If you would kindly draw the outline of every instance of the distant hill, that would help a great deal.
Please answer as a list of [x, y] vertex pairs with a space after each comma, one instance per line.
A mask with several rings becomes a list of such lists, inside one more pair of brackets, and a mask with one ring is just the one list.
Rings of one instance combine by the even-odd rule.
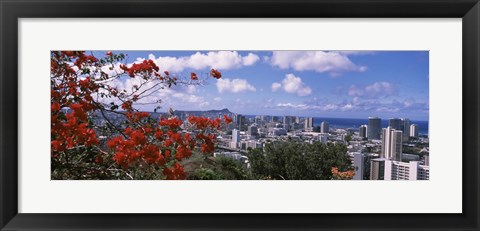
[[188, 115], [189, 116], [198, 116], [209, 117], [214, 118], [212, 117], [217, 117], [220, 115], [226, 115], [230, 116], [235, 113], [230, 111], [226, 108], [219, 110], [195, 111], [189, 111], [175, 110], [173, 113], [173, 114], [182, 118]]
[[[233, 116], [234, 113], [225, 108], [225, 109], [218, 110], [196, 111], [189, 111], [175, 110], [173, 113], [174, 116], [178, 116], [179, 118], [184, 119], [190, 116], [199, 116], [212, 118], [216, 118], [220, 116], [226, 115], [230, 117]], [[112, 122], [122, 122], [126, 119], [124, 115], [120, 113], [117, 113], [106, 111], [102, 113]], [[94, 118], [94, 122], [100, 124], [104, 120], [101, 112], [97, 110], [93, 112]], [[167, 116], [168, 112], [149, 112], [152, 119], [158, 119], [163, 116]]]

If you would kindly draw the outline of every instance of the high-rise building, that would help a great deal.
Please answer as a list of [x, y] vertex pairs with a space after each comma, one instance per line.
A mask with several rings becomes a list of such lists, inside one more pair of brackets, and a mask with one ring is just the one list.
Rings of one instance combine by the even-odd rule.
[[233, 129], [232, 134], [232, 142], [239, 143], [240, 141], [240, 131], [236, 129]]
[[305, 131], [312, 131], [313, 129], [313, 117], [309, 117], [305, 118], [305, 125], [304, 127]]
[[263, 116], [257, 115], [255, 117], [255, 121], [253, 121], [257, 124], [262, 124], [262, 120], [263, 122], [262, 117]]
[[418, 125], [416, 124], [411, 124], [410, 129], [410, 137], [418, 137]]
[[294, 119], [296, 120], [294, 122], [298, 124], [300, 124], [300, 117], [296, 116], [295, 117]]
[[325, 121], [322, 121], [320, 125], [320, 132], [323, 133], [329, 133], [329, 123]]
[[280, 122], [280, 117], [278, 116], [272, 116], [271, 118], [271, 122]]
[[402, 141], [407, 142], [409, 140], [410, 134], [410, 129], [411, 123], [410, 119], [406, 118], [404, 118], [403, 120], [402, 118], [403, 124], [403, 136], [404, 140]]
[[353, 176], [353, 180], [363, 180], [364, 170], [364, 155], [361, 153], [353, 153], [354, 157], [354, 165], [355, 175]]
[[389, 127], [382, 129], [382, 136], [381, 157], [392, 160], [401, 161], [402, 151], [402, 144], [403, 132], [399, 130], [395, 130], [390, 127]]
[[403, 130], [402, 121], [400, 118], [392, 118], [390, 119], [389, 120], [389, 127], [391, 127], [393, 129], [402, 131]]
[[403, 144], [402, 146], [403, 136], [403, 131], [399, 131], [395, 130], [392, 134], [391, 149], [391, 153], [392, 159], [398, 161], [402, 161], [402, 151]]
[[294, 123], [294, 117], [292, 116], [284, 116], [283, 119], [284, 128], [288, 131], [292, 130], [290, 129], [292, 124]]
[[430, 160], [429, 155], [425, 155], [424, 158], [424, 165], [429, 166], [429, 158]]
[[230, 143], [230, 148], [234, 148], [235, 149], [239, 147], [239, 144], [241, 140], [240, 133], [240, 131], [236, 129], [233, 129], [232, 132], [232, 139]]
[[328, 138], [329, 134], [327, 133], [320, 133], [317, 137], [318, 141], [319, 141], [324, 144], [326, 144], [328, 142]]
[[367, 125], [361, 125], [359, 129], [359, 136], [363, 138], [366, 138], [367, 136]]
[[424, 165], [420, 165], [418, 161], [410, 161], [409, 163], [397, 161], [387, 160], [385, 162], [385, 174], [384, 179], [387, 180], [429, 180], [429, 166]]
[[381, 119], [377, 117], [369, 117], [368, 119], [368, 123], [367, 136], [369, 140], [375, 139], [373, 140], [378, 140], [380, 139], [381, 129]]
[[251, 136], [257, 136], [258, 134], [258, 126], [257, 128], [256, 124], [255, 124], [248, 126], [248, 132], [247, 134]]
[[377, 159], [372, 159], [370, 163], [370, 180], [384, 180], [385, 174], [385, 158], [375, 158]]
[[245, 131], [246, 130], [245, 127], [245, 116], [241, 115], [242, 114], [238, 114], [235, 116], [235, 120], [236, 128], [241, 131]]

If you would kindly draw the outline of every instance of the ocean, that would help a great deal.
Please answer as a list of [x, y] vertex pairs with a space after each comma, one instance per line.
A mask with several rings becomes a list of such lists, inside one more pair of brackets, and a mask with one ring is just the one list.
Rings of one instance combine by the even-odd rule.
[[[368, 125], [368, 118], [363, 119], [343, 118], [331, 118], [317, 117], [313, 117], [314, 119], [314, 126], [320, 126], [321, 121], [325, 121], [329, 123], [330, 128], [345, 128], [345, 129], [349, 128], [358, 129], [360, 126], [365, 124]], [[428, 121], [423, 121], [411, 120], [411, 124], [417, 124], [419, 128], [419, 134], [426, 135], [428, 135]], [[382, 119], [381, 122], [381, 127], [384, 128], [388, 127], [389, 121], [387, 120]], [[253, 118], [256, 116], [252, 115], [244, 115], [248, 118]], [[278, 117], [282, 118], [282, 116], [278, 116]]]
[[[331, 128], [351, 128], [358, 129], [360, 126], [365, 124], [368, 125], [368, 119], [359, 119], [337, 118], [324, 118], [314, 117], [314, 126], [319, 126], [322, 121], [324, 121], [328, 122]], [[411, 124], [417, 124], [419, 129], [419, 134], [428, 134], [428, 121], [419, 121], [411, 120]], [[381, 123], [381, 127], [384, 128], [388, 127], [389, 121], [387, 120], [383, 120], [382, 118]]]

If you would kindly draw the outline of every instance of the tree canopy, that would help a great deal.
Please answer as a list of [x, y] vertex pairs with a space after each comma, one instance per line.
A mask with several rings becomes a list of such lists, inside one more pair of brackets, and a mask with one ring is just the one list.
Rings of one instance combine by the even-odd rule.
[[264, 151], [257, 149], [251, 150], [248, 155], [251, 165], [251, 171], [255, 178], [265, 179], [292, 180], [328, 180], [333, 178], [333, 167], [345, 171], [350, 168], [350, 160], [347, 154], [347, 147], [343, 144], [336, 144], [332, 143], [324, 144], [320, 142], [315, 142], [311, 144], [298, 141], [275, 141], [266, 144]]

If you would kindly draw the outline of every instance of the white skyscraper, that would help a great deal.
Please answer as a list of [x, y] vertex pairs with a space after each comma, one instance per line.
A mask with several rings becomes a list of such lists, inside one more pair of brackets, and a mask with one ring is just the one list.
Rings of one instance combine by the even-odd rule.
[[361, 125], [359, 129], [359, 136], [363, 138], [366, 138], [367, 136], [367, 125]]
[[320, 132], [323, 133], [329, 133], [329, 123], [325, 121], [322, 121], [320, 125]]
[[418, 125], [416, 124], [411, 124], [410, 129], [410, 137], [418, 137]]
[[232, 141], [230, 145], [231, 148], [237, 148], [241, 138], [240, 137], [240, 131], [236, 129], [233, 129], [232, 132]]
[[429, 166], [424, 165], [420, 165], [418, 161], [411, 161], [408, 163], [398, 161], [386, 160], [385, 163], [385, 167], [384, 180], [429, 180]]
[[402, 140], [403, 132], [401, 131], [395, 130], [390, 127], [387, 127], [382, 129], [382, 140], [381, 153], [381, 157], [392, 160], [401, 161], [402, 149]]
[[355, 153], [354, 154], [354, 165], [355, 175], [353, 176], [353, 180], [363, 180], [364, 168], [364, 155], [361, 153], [357, 153], [359, 152]]
[[306, 118], [305, 119], [305, 128], [304, 126], [305, 131], [312, 131], [313, 129], [313, 119], [312, 117], [308, 117]]

